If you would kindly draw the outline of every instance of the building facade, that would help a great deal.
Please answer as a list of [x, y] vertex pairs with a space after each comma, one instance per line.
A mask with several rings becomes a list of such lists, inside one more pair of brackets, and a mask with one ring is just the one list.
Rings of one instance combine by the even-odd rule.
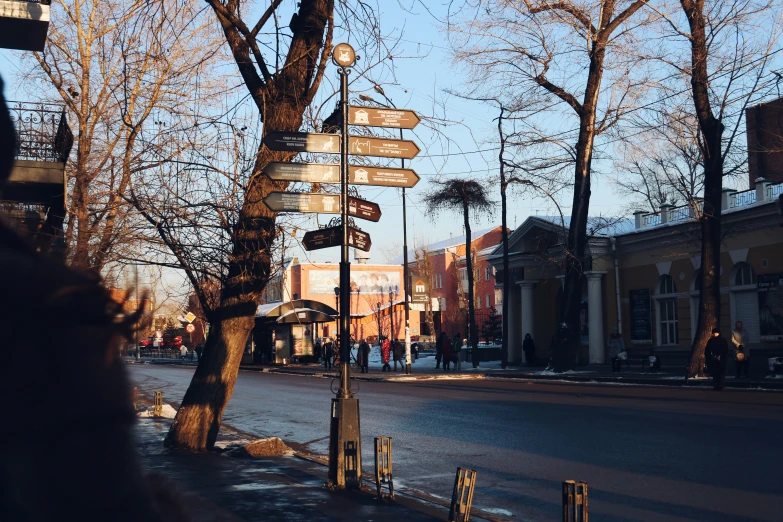
[[[695, 334], [699, 310], [700, 228], [697, 218], [700, 208], [664, 206], [659, 212], [635, 214], [634, 219], [606, 222], [591, 220], [582, 290], [581, 339], [578, 362], [582, 364], [601, 364], [607, 361], [607, 338], [613, 328], [618, 328], [630, 350], [654, 350], [669, 355], [668, 361], [686, 360]], [[783, 219], [780, 201], [783, 185], [758, 178], [753, 189], [745, 191], [724, 190], [722, 217], [724, 236], [721, 247], [721, 330], [728, 336], [736, 321], [742, 321], [749, 334], [751, 348], [763, 354], [783, 352], [783, 276]], [[521, 346], [525, 334], [530, 333], [536, 343], [538, 359], [548, 359], [559, 318], [563, 279], [561, 271], [567, 224], [550, 218], [530, 217], [511, 235], [509, 248], [512, 286], [509, 296], [509, 361], [524, 361]], [[502, 251], [499, 247], [488, 258], [498, 271], [502, 269]]]

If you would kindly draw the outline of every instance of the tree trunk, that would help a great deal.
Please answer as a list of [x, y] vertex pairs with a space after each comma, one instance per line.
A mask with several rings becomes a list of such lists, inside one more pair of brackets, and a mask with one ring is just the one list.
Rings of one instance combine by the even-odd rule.
[[[204, 353], [165, 441], [165, 445], [195, 450], [212, 449], [217, 436], [223, 412], [231, 397], [247, 339], [254, 325], [257, 307], [270, 275], [272, 243], [276, 235], [276, 216], [262, 201], [272, 191], [286, 189], [287, 183], [273, 182], [262, 173], [263, 168], [271, 161], [291, 161], [292, 153], [271, 151], [262, 145], [259, 150], [240, 214], [233, 232], [233, 249], [228, 261], [228, 274], [222, 290], [220, 305], [209, 317], [212, 328]], [[264, 131], [297, 131], [301, 126], [314, 74], [324, 41], [325, 28], [335, 6], [331, 0], [309, 0], [300, 3], [297, 26], [289, 50], [285, 66], [264, 89], [266, 96], [254, 96], [264, 119]], [[236, 60], [244, 74], [249, 58], [247, 49], [242, 47], [236, 28], [216, 11]], [[248, 89], [257, 94], [263, 87], [248, 85]], [[252, 81], [252, 75], [243, 75], [247, 81]]]
[[476, 329], [475, 316], [474, 289], [474, 280], [471, 237], [471, 230], [469, 220], [469, 207], [467, 199], [464, 204], [463, 211], [464, 222], [466, 237], [466, 256], [468, 283], [468, 319], [469, 343], [472, 348], [471, 357], [473, 368], [479, 367], [480, 357], [478, 351], [478, 333]]
[[605, 43], [595, 42], [592, 51], [587, 86], [584, 99], [580, 112], [580, 125], [576, 153], [573, 202], [565, 255], [565, 279], [561, 307], [561, 321], [557, 329], [558, 333], [555, 344], [555, 353], [552, 358], [555, 371], [561, 372], [573, 369], [580, 344], [580, 318], [582, 286], [587, 238], [587, 226], [591, 188], [591, 162], [596, 132], [595, 124], [597, 103], [600, 90], [605, 52]]
[[688, 20], [691, 31], [691, 58], [692, 62], [691, 79], [692, 94], [703, 141], [699, 146], [704, 160], [704, 206], [701, 217], [702, 244], [701, 249], [701, 286], [697, 330], [691, 350], [691, 360], [687, 376], [693, 377], [702, 373], [704, 362], [704, 351], [712, 329], [720, 327], [720, 252], [721, 230], [721, 200], [723, 169], [723, 158], [721, 150], [724, 125], [713, 114], [709, 97], [709, 77], [707, 65], [708, 52], [706, 27], [703, 1], [681, 0], [681, 4]]

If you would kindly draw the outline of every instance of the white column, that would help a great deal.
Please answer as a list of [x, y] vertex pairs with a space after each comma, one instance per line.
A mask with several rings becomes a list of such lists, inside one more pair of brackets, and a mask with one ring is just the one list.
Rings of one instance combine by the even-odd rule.
[[521, 342], [518, 338], [519, 334], [519, 306], [513, 282], [509, 287], [508, 295], [504, 295], [502, 299], [508, 299], [508, 338], [508, 361], [512, 362], [520, 360], [519, 354], [521, 353]]
[[589, 339], [589, 364], [603, 364], [605, 360], [603, 321], [602, 288], [602, 279], [606, 272], [604, 271], [592, 271], [584, 273], [587, 278], [588, 298], [588, 317]]
[[537, 281], [527, 280], [522, 281], [517, 281], [517, 285], [519, 285], [521, 293], [521, 314], [520, 316], [521, 332], [520, 338], [523, 342], [526, 334], [530, 334], [534, 341], [536, 341], [534, 327], [534, 288]]

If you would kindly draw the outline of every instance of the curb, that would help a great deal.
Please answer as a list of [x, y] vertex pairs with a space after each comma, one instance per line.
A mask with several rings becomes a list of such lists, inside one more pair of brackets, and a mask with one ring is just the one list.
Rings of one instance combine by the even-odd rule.
[[[675, 380], [632, 377], [627, 378], [595, 375], [551, 374], [547, 375], [524, 373], [478, 372], [467, 375], [463, 374], [453, 380], [496, 379], [514, 379], [532, 381], [563, 381], [587, 384], [591, 383], [610, 384], [629, 384], [643, 386], [661, 386], [685, 388], [712, 389], [712, 380]], [[240, 366], [239, 370], [323, 378], [336, 378], [337, 374], [328, 373], [320, 371], [294, 370], [274, 367]], [[398, 379], [394, 377], [406, 375], [402, 373], [393, 377], [370, 377], [366, 374], [352, 375], [351, 378], [359, 381], [370, 382], [407, 383], [435, 380], [446, 380], [438, 374], [420, 374], [410, 379]], [[725, 388], [751, 390], [783, 390], [783, 382], [751, 380], [753, 381], [725, 381]], [[129, 364], [156, 364], [163, 365], [196, 366], [196, 363], [173, 360], [153, 360], [138, 362], [132, 361], [125, 361]]]

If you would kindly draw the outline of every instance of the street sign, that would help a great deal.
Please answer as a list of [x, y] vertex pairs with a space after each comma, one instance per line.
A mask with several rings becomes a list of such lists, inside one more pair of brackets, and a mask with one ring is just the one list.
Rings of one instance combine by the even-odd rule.
[[425, 303], [429, 302], [429, 280], [425, 277], [415, 276], [412, 280], [412, 287], [411, 302], [416, 303]]
[[387, 157], [385, 158], [411, 159], [415, 157], [420, 151], [419, 147], [412, 140], [399, 140], [373, 137], [353, 136], [349, 136], [349, 153], [353, 155]]
[[356, 55], [354, 49], [348, 43], [339, 43], [334, 48], [332, 57], [335, 64], [342, 67], [350, 67], [356, 62]]
[[336, 154], [340, 152], [340, 135], [336, 134], [312, 133], [290, 132], [277, 132], [273, 131], [266, 134], [263, 139], [263, 142], [270, 150], [292, 152], [332, 153]]
[[348, 213], [350, 216], [357, 217], [376, 222], [380, 221], [381, 211], [379, 206], [372, 202], [349, 196], [348, 201]]
[[420, 178], [412, 169], [404, 169], [381, 167], [376, 167], [353, 165], [349, 165], [349, 182], [353, 184], [358, 184], [405, 188], [411, 188], [419, 182]]
[[[278, 181], [319, 183], [340, 183], [340, 164], [291, 163], [277, 162], [271, 162], [262, 170], [271, 180]], [[407, 188], [412, 188], [420, 181], [420, 177], [412, 169], [404, 169], [355, 165], [349, 165], [349, 183], [354, 184]]]
[[195, 330], [195, 325], [191, 324], [187, 324], [185, 328], [188, 333], [193, 333]]
[[276, 191], [270, 193], [263, 201], [270, 210], [277, 212], [294, 212], [335, 214], [340, 213], [340, 196], [332, 194], [314, 193], [282, 192]]
[[349, 106], [349, 125], [381, 127], [405, 129], [413, 129], [421, 120], [413, 110], [378, 108]]
[[[342, 245], [342, 226], [337, 226], [307, 232], [303, 239], [303, 245], [305, 249], [309, 251], [336, 246]], [[357, 248], [364, 251], [369, 251], [371, 247], [371, 240], [369, 234], [353, 227], [349, 226], [348, 229], [349, 239], [348, 237], [349, 246]]]
[[192, 323], [195, 319], [196, 317], [192, 312], [188, 312], [186, 316], [185, 317], [188, 323]]
[[262, 171], [273, 181], [303, 182], [316, 183], [340, 183], [340, 164], [293, 163], [271, 162]]

